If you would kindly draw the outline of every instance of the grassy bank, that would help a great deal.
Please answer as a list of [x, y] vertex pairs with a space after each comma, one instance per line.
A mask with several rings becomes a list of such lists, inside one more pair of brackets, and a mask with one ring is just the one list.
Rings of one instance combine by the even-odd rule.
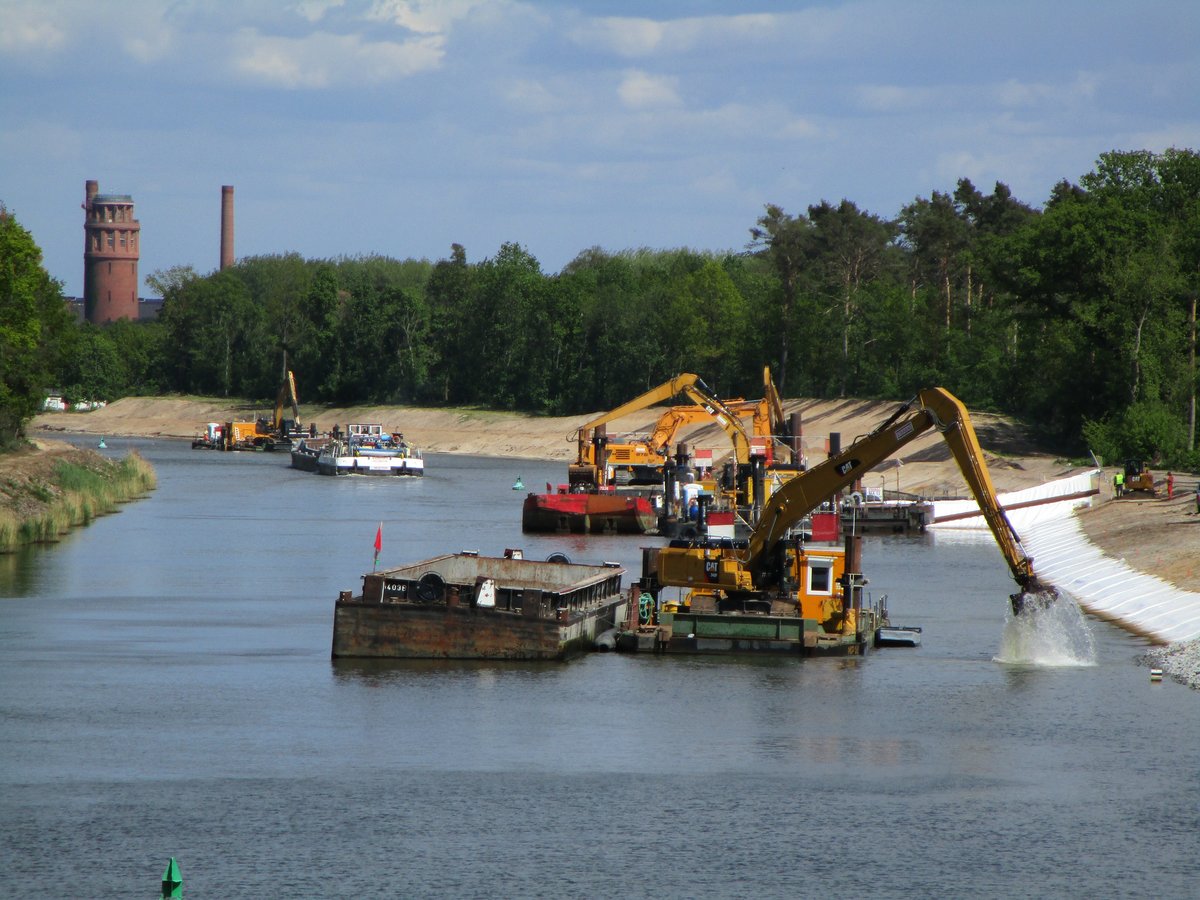
[[112, 512], [121, 504], [143, 496], [156, 487], [156, 475], [150, 464], [134, 451], [116, 462], [89, 450], [55, 448], [9, 455], [0, 458], [0, 552], [9, 552], [23, 544], [54, 541], [74, 527], [88, 524], [97, 517]]

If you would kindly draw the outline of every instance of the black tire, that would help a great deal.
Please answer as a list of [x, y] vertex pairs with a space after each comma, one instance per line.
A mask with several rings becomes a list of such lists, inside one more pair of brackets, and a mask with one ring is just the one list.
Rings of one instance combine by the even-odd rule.
[[436, 602], [442, 600], [445, 594], [445, 581], [438, 573], [430, 572], [420, 578], [415, 591], [418, 599], [424, 602]]

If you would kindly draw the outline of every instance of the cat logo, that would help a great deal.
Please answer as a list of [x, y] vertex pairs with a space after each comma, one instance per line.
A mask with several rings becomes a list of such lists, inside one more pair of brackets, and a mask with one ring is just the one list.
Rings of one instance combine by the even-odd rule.
[[838, 474], [844, 477], [859, 464], [859, 460], [848, 460], [835, 467]]
[[717, 583], [719, 572], [719, 559], [706, 559], [704, 565], [706, 578], [710, 582]]

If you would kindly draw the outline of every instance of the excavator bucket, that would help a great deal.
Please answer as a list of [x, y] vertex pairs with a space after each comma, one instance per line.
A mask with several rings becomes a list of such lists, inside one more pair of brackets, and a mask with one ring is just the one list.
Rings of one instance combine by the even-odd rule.
[[1036, 578], [1032, 578], [1024, 584], [1022, 590], [1009, 596], [1014, 617], [1019, 616], [1048, 608], [1061, 597], [1058, 592], [1052, 585], [1045, 584]]

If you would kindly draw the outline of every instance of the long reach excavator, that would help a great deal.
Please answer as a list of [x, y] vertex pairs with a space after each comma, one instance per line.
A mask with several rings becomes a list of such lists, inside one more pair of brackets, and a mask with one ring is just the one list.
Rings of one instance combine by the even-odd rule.
[[1039, 581], [1017, 535], [999, 502], [968, 412], [960, 401], [943, 388], [928, 388], [918, 394], [875, 429], [825, 461], [792, 477], [772, 494], [744, 545], [699, 540], [658, 549], [654, 555], [652, 586], [688, 588], [717, 597], [723, 608], [745, 608], [768, 600], [774, 605], [786, 600], [797, 579], [798, 539], [789, 541], [789, 535], [805, 517], [928, 430], [936, 429], [947, 443], [1021, 591], [1010, 597], [1014, 614], [1052, 602], [1058, 596], [1054, 588]]

